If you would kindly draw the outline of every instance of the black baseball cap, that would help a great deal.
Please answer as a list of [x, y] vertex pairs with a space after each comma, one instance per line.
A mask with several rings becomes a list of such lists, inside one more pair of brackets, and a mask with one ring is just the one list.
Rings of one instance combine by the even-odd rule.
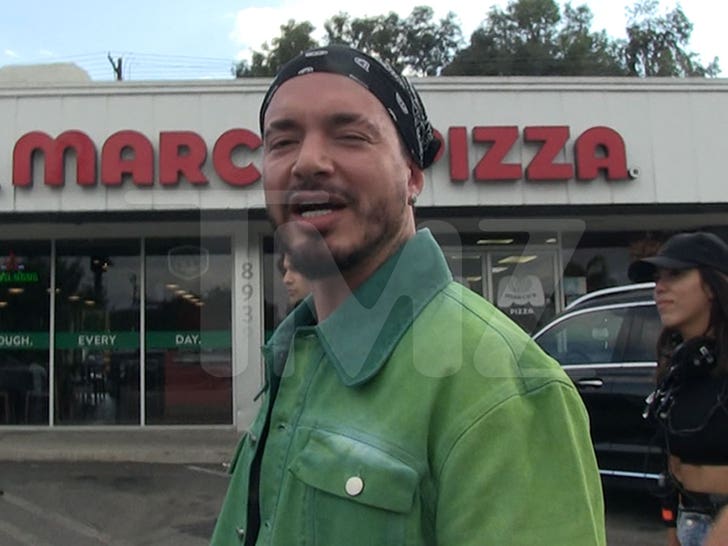
[[702, 267], [707, 267], [715, 269], [728, 275], [728, 244], [720, 238], [714, 234], [705, 232], [695, 232], [693, 233], [680, 233], [669, 238], [662, 246], [655, 256], [642, 259], [632, 263], [628, 270], [628, 276], [634, 282], [652, 281], [657, 268], [680, 270]]

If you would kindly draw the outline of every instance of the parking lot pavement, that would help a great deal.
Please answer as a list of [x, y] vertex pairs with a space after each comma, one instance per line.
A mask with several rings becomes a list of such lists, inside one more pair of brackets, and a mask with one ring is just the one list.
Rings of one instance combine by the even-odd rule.
[[228, 478], [220, 465], [123, 463], [106, 463], [2, 462], [0, 466], [0, 488], [5, 492], [0, 498], [0, 544], [8, 546], [94, 546], [99, 545], [200, 546], [208, 543], [221, 502], [227, 488]]
[[666, 531], [660, 519], [660, 506], [656, 496], [646, 492], [621, 489], [606, 489], [605, 494], [606, 517], [607, 527], [607, 545], [612, 546], [664, 546], [666, 542], [665, 535]]
[[[220, 464], [177, 463], [173, 464], [107, 462], [0, 462], [0, 488], [5, 492], [0, 498], [0, 543], [4, 546], [207, 546], [228, 482], [228, 477]], [[631, 492], [610, 492], [606, 496], [608, 539], [609, 546], [663, 546], [664, 531], [658, 519], [658, 504], [653, 496]]]

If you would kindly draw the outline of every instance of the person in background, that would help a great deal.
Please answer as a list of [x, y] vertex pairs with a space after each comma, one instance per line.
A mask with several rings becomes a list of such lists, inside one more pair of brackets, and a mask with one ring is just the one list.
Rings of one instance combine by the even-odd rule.
[[518, 327], [478, 294], [454, 282], [442, 251], [428, 230], [415, 230], [414, 206], [425, 180], [424, 172], [434, 161], [440, 147], [418, 94], [405, 78], [368, 54], [343, 46], [330, 46], [302, 53], [282, 67], [265, 96], [259, 116], [263, 138], [263, 177], [268, 213], [293, 265], [310, 280], [312, 294], [283, 321], [265, 347], [266, 376], [260, 413], [240, 444], [231, 465], [232, 477], [212, 538], [212, 546], [289, 546], [303, 544], [322, 546], [479, 546], [487, 544], [517, 546], [599, 546], [605, 544], [603, 498], [585, 408], [570, 378]]
[[[658, 339], [657, 356], [656, 389], [648, 398], [646, 415], [656, 420], [664, 432], [667, 459], [666, 486], [662, 514], [668, 529], [667, 544], [681, 546], [728, 545], [727, 521], [715, 525], [714, 537], [707, 539], [718, 512], [728, 513], [728, 497], [728, 245], [714, 234], [703, 232], [677, 234], [668, 239], [655, 256], [642, 259], [631, 264], [628, 272], [630, 279], [636, 282], [655, 280], [654, 297], [663, 327]], [[718, 538], [721, 525], [724, 533]]]
[[279, 270], [281, 274], [283, 283], [287, 293], [288, 303], [288, 308], [289, 312], [311, 292], [309, 281], [298, 271], [292, 266], [290, 258], [287, 253], [283, 253], [279, 261]]

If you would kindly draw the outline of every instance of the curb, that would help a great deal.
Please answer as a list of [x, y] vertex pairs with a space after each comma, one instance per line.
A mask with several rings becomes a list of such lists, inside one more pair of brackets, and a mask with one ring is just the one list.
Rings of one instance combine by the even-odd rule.
[[168, 431], [155, 430], [133, 431], [17, 431], [0, 432], [0, 461], [25, 462], [29, 461], [48, 462], [123, 462], [189, 464], [222, 464], [228, 462], [232, 456], [240, 435], [237, 431], [219, 431], [182, 430]]

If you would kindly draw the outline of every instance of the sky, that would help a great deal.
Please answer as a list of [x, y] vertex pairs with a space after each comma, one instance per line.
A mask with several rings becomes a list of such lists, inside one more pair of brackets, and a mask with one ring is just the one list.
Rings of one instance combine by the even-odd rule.
[[[236, 60], [249, 58], [252, 50], [261, 50], [261, 45], [280, 34], [280, 26], [289, 20], [310, 21], [316, 28], [313, 35], [317, 40], [323, 37], [323, 21], [339, 12], [345, 12], [354, 17], [375, 16], [394, 11], [404, 18], [418, 5], [430, 5], [439, 19], [451, 10], [455, 13], [467, 42], [470, 35], [483, 21], [491, 4], [505, 7], [507, 0], [497, 0], [491, 3], [468, 0], [366, 0], [339, 0], [335, 3], [303, 0], [126, 0], [111, 2], [104, 0], [27, 0], [23, 2], [4, 0], [0, 22], [0, 65], [72, 62], [82, 67], [93, 80], [110, 80], [114, 78], [112, 63], [121, 60], [124, 79], [137, 80], [175, 79], [223, 79], [232, 77], [231, 68]], [[716, 0], [691, 0], [682, 3], [683, 11], [694, 26], [689, 49], [697, 54], [704, 65], [717, 56], [722, 60], [722, 77], [728, 77], [728, 41], [724, 36], [724, 19], [716, 14]], [[594, 15], [592, 31], [605, 30], [614, 38], [625, 38], [626, 10], [634, 1], [614, 0], [572, 0], [572, 5], [587, 4]], [[660, 12], [664, 13], [676, 5], [673, 0], [660, 0]]]

